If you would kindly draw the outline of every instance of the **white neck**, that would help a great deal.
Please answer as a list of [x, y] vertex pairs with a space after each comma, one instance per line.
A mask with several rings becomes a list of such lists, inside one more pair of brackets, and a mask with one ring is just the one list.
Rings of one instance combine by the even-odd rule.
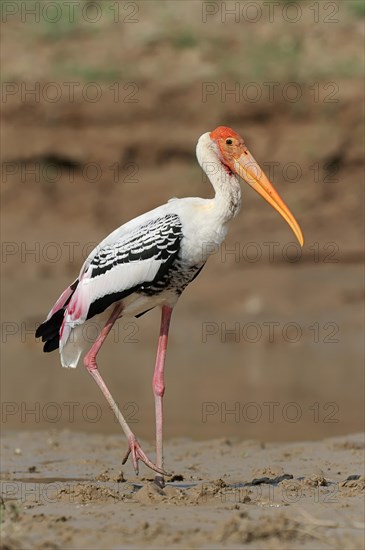
[[237, 176], [226, 168], [220, 159], [216, 144], [210, 138], [209, 133], [205, 133], [198, 140], [196, 151], [198, 162], [209, 179], [215, 191], [215, 196], [212, 200], [212, 204], [222, 222], [226, 223], [238, 213], [241, 207], [241, 187]]

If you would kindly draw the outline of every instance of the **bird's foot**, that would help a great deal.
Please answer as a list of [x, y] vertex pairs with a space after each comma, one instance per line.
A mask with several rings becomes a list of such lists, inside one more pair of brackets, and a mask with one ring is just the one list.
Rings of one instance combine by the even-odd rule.
[[131, 454], [133, 466], [137, 476], [139, 472], [139, 468], [138, 461], [140, 460], [147, 466], [158, 473], [164, 476], [170, 475], [162, 469], [155, 465], [147, 456], [142, 449], [139, 443], [135, 437], [131, 437], [128, 442], [129, 445], [128, 450], [122, 462], [123, 466], [125, 464], [130, 454]]

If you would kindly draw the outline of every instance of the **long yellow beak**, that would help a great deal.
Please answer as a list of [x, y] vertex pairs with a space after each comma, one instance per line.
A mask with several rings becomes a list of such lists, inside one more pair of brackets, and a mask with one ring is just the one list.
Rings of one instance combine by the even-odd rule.
[[245, 148], [244, 153], [238, 158], [234, 159], [234, 171], [252, 187], [256, 191], [284, 218], [291, 228], [302, 247], [304, 243], [304, 238], [299, 225], [288, 207], [277, 192], [259, 165], [249, 151]]

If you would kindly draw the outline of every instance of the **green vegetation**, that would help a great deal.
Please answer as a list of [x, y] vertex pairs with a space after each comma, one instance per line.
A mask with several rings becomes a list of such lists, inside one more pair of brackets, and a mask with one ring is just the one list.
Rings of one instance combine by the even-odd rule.
[[347, 0], [346, 3], [347, 8], [351, 14], [352, 14], [359, 18], [365, 18], [365, 1], [363, 0]]
[[190, 30], [186, 29], [186, 30], [182, 31], [171, 37], [171, 41], [173, 45], [176, 49], [182, 49], [195, 47], [199, 45], [199, 41], [196, 35], [193, 34]]
[[60, 64], [57, 68], [58, 73], [62, 74], [64, 76], [75, 77], [80, 79], [86, 82], [113, 82], [122, 79], [122, 72], [116, 68], [94, 67], [85, 65], [71, 64]]
[[[302, 18], [295, 24], [288, 23], [282, 15], [283, 5], [290, 0], [281, 0], [282, 5], [277, 5], [273, 24], [267, 20], [267, 9], [262, 11], [262, 22], [250, 23], [241, 12], [242, 20], [237, 22], [231, 16], [226, 22], [216, 4], [217, 13], [202, 24], [202, 3], [192, 1], [171, 2], [152, 0], [136, 2], [133, 14], [130, 9], [118, 12], [119, 21], [115, 24], [115, 2], [102, 1], [102, 17], [94, 23], [88, 22], [83, 15], [83, 7], [89, 9], [90, 20], [94, 15], [92, 2], [81, 0], [71, 16], [61, 0], [56, 0], [48, 6], [47, 16], [37, 23], [31, 19], [25, 26], [9, 25], [12, 38], [24, 46], [24, 60], [28, 55], [27, 51], [39, 51], [39, 62], [35, 68], [26, 62], [4, 67], [13, 80], [25, 80], [54, 78], [59, 80], [74, 77], [84, 81], [109, 82], [125, 79], [149, 82], [158, 79], [189, 85], [211, 79], [219, 81], [231, 80], [243, 83], [253, 81], [308, 82], [326, 79], [330, 81], [342, 78], [358, 78], [363, 72], [363, 58], [360, 31], [356, 22], [365, 17], [365, 0], [347, 0], [338, 4], [340, 9], [333, 17], [338, 18], [338, 23], [334, 25], [324, 23], [313, 26], [314, 11], [307, 2], [301, 2]], [[353, 44], [337, 43], [352, 25]], [[331, 16], [331, 10], [327, 8], [320, 12], [321, 21]], [[53, 43], [49, 49], [44, 48], [44, 41]], [[136, 23], [126, 22], [130, 16]]]

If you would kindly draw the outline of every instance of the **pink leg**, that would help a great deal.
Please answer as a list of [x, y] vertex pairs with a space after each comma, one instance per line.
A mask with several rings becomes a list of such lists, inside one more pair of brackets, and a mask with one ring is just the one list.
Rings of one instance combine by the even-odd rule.
[[133, 465], [136, 472], [138, 475], [138, 460], [142, 460], [147, 466], [161, 474], [166, 474], [163, 470], [152, 463], [142, 450], [135, 436], [129, 427], [124, 417], [120, 411], [98, 370], [96, 359], [97, 354], [115, 322], [122, 312], [122, 305], [117, 305], [114, 309], [108, 321], [90, 350], [85, 356], [84, 363], [89, 373], [91, 374], [106, 398], [121, 426], [128, 440], [129, 448], [127, 453], [123, 461], [123, 465], [131, 453]]
[[[165, 391], [164, 378], [164, 367], [167, 348], [168, 335], [172, 312], [172, 308], [164, 305], [162, 309], [160, 332], [156, 361], [153, 379], [153, 390], [155, 398], [156, 433], [156, 464], [159, 469], [163, 471], [163, 396]], [[155, 481], [159, 486], [164, 486], [164, 479], [160, 476], [156, 476]]]

